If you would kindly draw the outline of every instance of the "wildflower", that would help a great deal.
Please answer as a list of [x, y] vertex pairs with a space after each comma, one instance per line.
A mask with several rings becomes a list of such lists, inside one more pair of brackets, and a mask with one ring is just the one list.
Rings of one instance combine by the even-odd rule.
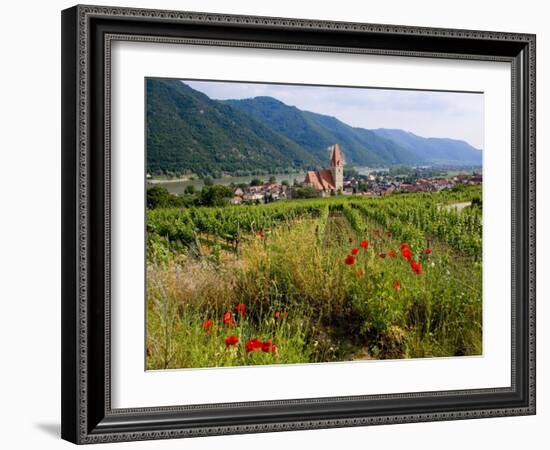
[[364, 277], [364, 271], [361, 269], [360, 269], [356, 271], [356, 277], [359, 279]]
[[236, 345], [239, 341], [239, 340], [236, 336], [232, 335], [225, 339], [225, 345], [229, 347], [229, 346]]
[[396, 254], [393, 248], [391, 250], [390, 248], [389, 255], [391, 257], [396, 257]]
[[359, 249], [357, 248], [352, 248], [351, 250], [351, 254], [353, 255], [357, 255], [359, 253]]
[[262, 229], [261, 229], [256, 232], [256, 236], [262, 238], [265, 236], [264, 230]]
[[235, 309], [238, 313], [239, 312], [241, 317], [244, 317], [246, 309], [246, 308], [245, 304], [242, 303], [237, 305], [236, 304]]
[[412, 257], [412, 251], [407, 247], [406, 247], [401, 250], [401, 252], [402, 256], [408, 260]]
[[261, 349], [262, 347], [262, 342], [257, 339], [258, 338], [253, 338], [253, 339], [246, 342], [245, 346], [245, 350], [247, 353], [253, 351], [257, 351]]
[[348, 241], [350, 244], [353, 243], [353, 239], [354, 238], [350, 237], [349, 236]]
[[403, 249], [408, 247], [408, 243], [406, 242], [402, 243], [400, 246], [400, 250], [402, 251]]
[[211, 328], [213, 324], [212, 320], [208, 319], [204, 321], [202, 326], [205, 331], [207, 331]]
[[381, 251], [378, 255], [379, 257], [384, 258], [386, 257], [386, 253], [382, 252]]
[[279, 311], [275, 311], [274, 316], [275, 319], [278, 319], [280, 317], [280, 313]]
[[400, 285], [397, 279], [394, 280], [394, 285], [393, 285], [396, 290], [400, 290]]
[[263, 352], [267, 353], [270, 351], [271, 347], [272, 344], [270, 340], [267, 340], [261, 343], [261, 348]]
[[232, 313], [229, 311], [228, 311], [224, 313], [223, 320], [224, 324], [229, 326], [233, 326], [235, 325], [235, 321], [233, 317], [232, 318]]
[[348, 255], [345, 259], [344, 261], [346, 265], [350, 265], [350, 266], [355, 264], [356, 260], [356, 258], [352, 255]]
[[367, 249], [369, 245], [369, 242], [367, 240], [363, 240], [362, 242], [361, 240], [360, 247], [361, 247], [365, 249]]
[[417, 262], [413, 261], [411, 263], [411, 267], [414, 272], [418, 275], [421, 274], [422, 268], [421, 269], [421, 264]]
[[424, 254], [426, 255], [430, 255], [432, 252], [433, 251], [429, 248], [427, 248], [424, 250]]
[[268, 341], [264, 341], [261, 345], [261, 348], [263, 352], [267, 353], [276, 351], [276, 347], [270, 340], [266, 340]]

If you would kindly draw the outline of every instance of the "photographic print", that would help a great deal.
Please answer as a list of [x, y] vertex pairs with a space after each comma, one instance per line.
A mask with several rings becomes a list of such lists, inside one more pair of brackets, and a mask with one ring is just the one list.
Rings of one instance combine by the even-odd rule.
[[483, 93], [196, 80], [147, 78], [145, 82], [146, 174], [146, 366], [147, 370], [423, 358], [480, 356], [482, 352], [482, 227]]

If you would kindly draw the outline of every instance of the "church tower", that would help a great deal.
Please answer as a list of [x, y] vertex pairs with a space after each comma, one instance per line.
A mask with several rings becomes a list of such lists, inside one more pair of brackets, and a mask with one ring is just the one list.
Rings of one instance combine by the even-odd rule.
[[329, 147], [330, 155], [330, 163], [332, 175], [336, 191], [343, 190], [343, 169], [344, 163], [339, 145], [340, 144], [335, 144]]

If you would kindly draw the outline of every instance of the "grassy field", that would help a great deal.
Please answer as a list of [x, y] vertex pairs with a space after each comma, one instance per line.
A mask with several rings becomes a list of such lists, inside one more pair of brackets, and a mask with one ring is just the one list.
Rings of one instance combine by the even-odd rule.
[[148, 211], [147, 274], [147, 369], [155, 369], [342, 361], [352, 360], [481, 355], [482, 320], [481, 207], [468, 207], [460, 211], [440, 207], [445, 204], [468, 201], [480, 195], [480, 186], [458, 192], [396, 195], [383, 198], [333, 197], [324, 199], [284, 201], [263, 205], [214, 208], [158, 209]]

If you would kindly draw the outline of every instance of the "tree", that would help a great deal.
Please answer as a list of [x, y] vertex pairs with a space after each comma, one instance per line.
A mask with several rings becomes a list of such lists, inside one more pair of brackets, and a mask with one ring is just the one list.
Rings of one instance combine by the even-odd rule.
[[209, 176], [205, 176], [203, 180], [204, 186], [212, 186], [214, 183], [213, 178]]
[[293, 198], [314, 198], [319, 196], [319, 194], [313, 187], [309, 186], [305, 186], [303, 187], [299, 187], [294, 189], [293, 195]]
[[184, 191], [185, 194], [191, 195], [195, 193], [195, 186], [193, 185], [187, 185]]
[[269, 181], [271, 184], [276, 183], [276, 177], [274, 176], [270, 176]]
[[255, 178], [250, 181], [250, 186], [261, 186], [263, 184], [261, 180], [257, 178]]
[[151, 209], [168, 206], [170, 202], [171, 196], [167, 189], [159, 185], [153, 185], [147, 189], [147, 198], [146, 202], [147, 204], [147, 208]]
[[232, 189], [226, 186], [218, 185], [211, 186], [206, 186], [201, 190], [200, 197], [200, 204], [204, 206], [222, 206], [228, 203], [228, 199], [232, 197], [233, 193]]
[[289, 184], [289, 181], [287, 180], [283, 180], [281, 183], [282, 186], [287, 186], [288, 188]]

